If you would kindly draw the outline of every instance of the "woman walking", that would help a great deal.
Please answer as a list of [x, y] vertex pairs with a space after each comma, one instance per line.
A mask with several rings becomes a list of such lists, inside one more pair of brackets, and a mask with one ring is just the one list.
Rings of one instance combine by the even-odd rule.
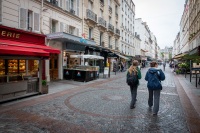
[[150, 67], [146, 74], [145, 79], [147, 81], [148, 81], [147, 85], [149, 93], [149, 95], [148, 104], [150, 108], [153, 106], [153, 115], [157, 115], [157, 114], [159, 110], [160, 93], [160, 92], [162, 89], [161, 81], [165, 80], [165, 76], [162, 70], [161, 69], [157, 69], [158, 65], [155, 61], [154, 61], [150, 63]]
[[130, 87], [131, 94], [132, 100], [131, 98], [130, 109], [131, 109], [135, 108], [135, 104], [137, 100], [136, 98], [137, 96], [137, 90], [139, 83], [139, 79], [141, 79], [141, 72], [139, 68], [138, 67], [138, 61], [136, 60], [134, 60], [127, 73], [127, 83]]

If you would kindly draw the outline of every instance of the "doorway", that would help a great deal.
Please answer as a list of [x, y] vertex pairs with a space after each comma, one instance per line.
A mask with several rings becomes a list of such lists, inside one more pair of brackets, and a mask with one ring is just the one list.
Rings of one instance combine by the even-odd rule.
[[57, 80], [58, 78], [58, 54], [51, 54], [50, 56], [49, 67], [50, 73], [49, 71], [50, 75], [50, 80]]

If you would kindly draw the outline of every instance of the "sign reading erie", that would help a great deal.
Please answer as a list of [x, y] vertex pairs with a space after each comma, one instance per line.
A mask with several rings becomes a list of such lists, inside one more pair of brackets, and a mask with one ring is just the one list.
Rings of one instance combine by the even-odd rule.
[[1, 31], [1, 34], [0, 35], [4, 37], [17, 38], [17, 39], [20, 38], [20, 34], [19, 34], [12, 32], [5, 31]]

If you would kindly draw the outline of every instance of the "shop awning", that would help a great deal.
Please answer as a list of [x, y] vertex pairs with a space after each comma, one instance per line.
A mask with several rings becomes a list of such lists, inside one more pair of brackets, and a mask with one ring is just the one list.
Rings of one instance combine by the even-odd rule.
[[4, 47], [2, 44], [2, 47], [0, 42], [0, 54], [7, 55], [23, 55], [36, 56], [49, 57], [49, 52], [44, 51], [44, 50], [29, 48], [20, 47], [12, 46], [6, 45], [8, 46], [4, 45]]
[[81, 58], [90, 59], [103, 60], [104, 58], [104, 57], [96, 55], [70, 55], [71, 58]]
[[122, 58], [126, 60], [130, 60], [130, 59], [122, 55], [118, 54], [115, 55], [117, 55], [121, 58]]
[[[36, 56], [41, 56], [42, 52], [44, 54], [42, 55], [48, 56], [46, 55], [52, 53], [59, 54], [60, 52], [60, 50], [44, 45], [39, 45], [27, 43], [11, 41], [9, 40], [0, 40], [0, 47], [1, 51], [0, 54], [3, 53], [1, 54], [6, 54], [21, 55], [22, 52], [24, 56], [25, 55]], [[31, 54], [32, 51], [35, 54]], [[14, 52], [11, 52], [12, 51]], [[36, 54], [37, 53], [39, 54]]]
[[172, 58], [174, 59], [178, 59], [182, 57], [188, 53], [182, 53], [177, 55], [176, 55]]

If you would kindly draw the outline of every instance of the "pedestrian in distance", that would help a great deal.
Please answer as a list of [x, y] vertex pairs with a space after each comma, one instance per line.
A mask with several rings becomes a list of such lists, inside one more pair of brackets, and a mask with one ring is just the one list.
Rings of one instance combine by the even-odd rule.
[[161, 81], [165, 80], [165, 75], [162, 70], [157, 68], [158, 66], [158, 64], [154, 61], [153, 60], [150, 64], [150, 67], [145, 76], [145, 80], [148, 81], [147, 86], [149, 93], [148, 104], [150, 108], [153, 106], [153, 115], [157, 115], [157, 114], [159, 110], [160, 94], [160, 93], [162, 89]]
[[136, 60], [135, 59], [132, 63], [132, 64], [128, 70], [126, 80], [127, 83], [130, 87], [131, 94], [131, 98], [130, 109], [131, 109], [135, 108], [135, 104], [137, 100], [136, 98], [137, 96], [137, 90], [139, 83], [139, 79], [141, 79], [141, 72], [139, 68], [138, 67], [138, 61]]
[[163, 65], [163, 69], [165, 72], [166, 63], [164, 61]]

